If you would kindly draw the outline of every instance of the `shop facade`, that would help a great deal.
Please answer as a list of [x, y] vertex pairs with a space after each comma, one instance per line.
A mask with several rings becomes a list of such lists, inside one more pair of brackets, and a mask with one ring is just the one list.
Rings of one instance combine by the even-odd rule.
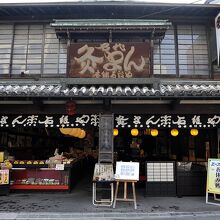
[[[47, 132], [54, 128], [56, 136], [60, 128], [81, 128], [90, 133], [93, 138], [91, 151], [95, 150], [100, 160], [113, 163], [115, 159], [128, 161], [132, 160], [141, 162], [143, 181], [146, 181], [146, 193], [152, 192], [159, 195], [200, 195], [205, 193], [206, 163], [209, 157], [219, 157], [219, 134], [218, 130], [220, 121], [219, 90], [219, 71], [217, 65], [215, 30], [215, 19], [219, 12], [219, 7], [214, 5], [186, 5], [181, 7], [169, 4], [115, 3], [84, 3], [40, 4], [31, 4], [27, 6], [20, 4], [3, 4], [0, 14], [0, 55], [1, 59], [0, 70], [1, 81], [0, 86], [1, 117], [0, 122], [2, 136], [14, 136], [19, 139], [23, 148], [27, 144], [19, 136], [28, 136], [27, 131], [40, 132], [36, 129], [48, 130], [41, 136], [50, 135]], [[40, 155], [44, 148], [37, 148], [27, 153], [16, 153], [15, 148], [12, 152], [19, 155], [21, 160], [40, 163]], [[48, 142], [53, 147], [50, 153], [63, 141], [62, 137], [58, 142]], [[11, 142], [2, 142], [3, 150], [10, 148]], [[196, 129], [199, 133], [196, 137], [190, 134], [191, 129]], [[85, 150], [83, 140], [74, 140]], [[117, 129], [118, 135], [113, 138], [113, 128]], [[108, 123], [99, 118], [108, 115]], [[19, 159], [17, 168], [24, 168]], [[136, 129], [136, 136], [130, 133], [132, 129]], [[165, 170], [159, 168], [168, 163]], [[40, 168], [47, 168], [42, 163]], [[44, 178], [39, 175], [37, 179]], [[55, 179], [52, 175], [49, 179]], [[46, 141], [42, 144], [47, 146]], [[67, 181], [64, 176], [63, 182]]]

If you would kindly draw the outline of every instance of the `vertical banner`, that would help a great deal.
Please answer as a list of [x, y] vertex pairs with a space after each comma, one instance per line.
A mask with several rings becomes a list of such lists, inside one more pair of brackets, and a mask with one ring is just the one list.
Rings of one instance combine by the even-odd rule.
[[99, 121], [99, 156], [98, 161], [101, 162], [106, 162], [113, 163], [114, 157], [113, 159], [114, 149], [113, 130], [114, 117], [113, 114], [100, 114]]
[[220, 194], [220, 159], [209, 159], [208, 162], [207, 183], [207, 193]]
[[217, 50], [217, 63], [219, 67], [220, 64], [220, 59], [219, 61], [220, 57], [220, 12], [215, 19], [216, 36]]

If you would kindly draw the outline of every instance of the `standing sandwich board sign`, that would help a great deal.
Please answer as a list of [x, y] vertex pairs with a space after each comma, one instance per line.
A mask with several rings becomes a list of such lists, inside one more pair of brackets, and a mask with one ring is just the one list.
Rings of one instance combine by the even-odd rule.
[[[206, 203], [210, 204], [219, 205], [220, 205], [220, 203], [217, 202], [220, 201], [220, 199], [217, 198], [216, 195], [220, 195], [220, 159], [216, 159], [212, 158], [210, 159], [208, 159], [208, 163], [207, 178], [206, 195]], [[214, 195], [214, 202], [210, 202], [208, 197], [210, 193]]]
[[[135, 188], [135, 184], [139, 179], [139, 163], [137, 162], [116, 162], [116, 170], [115, 177], [116, 185], [115, 196], [113, 206], [114, 209], [116, 205], [116, 201], [125, 201], [129, 202], [133, 201], [134, 203], [134, 208], [137, 209], [136, 195]], [[124, 196], [120, 198], [118, 196], [119, 183], [123, 183], [124, 185]], [[127, 186], [128, 182], [132, 184], [133, 198], [128, 198]]]

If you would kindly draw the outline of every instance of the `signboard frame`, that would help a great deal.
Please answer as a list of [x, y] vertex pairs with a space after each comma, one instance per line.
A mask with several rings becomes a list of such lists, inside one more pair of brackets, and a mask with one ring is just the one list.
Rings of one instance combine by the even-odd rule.
[[[139, 177], [140, 163], [138, 162], [127, 162], [117, 161], [116, 163], [116, 167], [115, 178], [116, 180], [131, 181], [139, 181]], [[121, 172], [122, 170], [123, 168], [123, 173]], [[129, 173], [132, 171], [134, 173]]]
[[[220, 159], [216, 158], [210, 158], [208, 159], [207, 172], [207, 177], [206, 194], [206, 202], [207, 204], [211, 204], [215, 205], [220, 206], [220, 202], [219, 204], [220, 199], [215, 195], [220, 195], [220, 185], [219, 186], [217, 189], [216, 184], [213, 187], [213, 181], [217, 182], [216, 181], [216, 179], [218, 179], [219, 177], [218, 183], [220, 184]], [[216, 201], [217, 202], [213, 202], [209, 201], [209, 195], [210, 193], [214, 195], [214, 201]], [[215, 178], [215, 181], [214, 179]]]
[[117, 43], [101, 42], [93, 43], [89, 42], [81, 43], [71, 43], [69, 47], [68, 66], [68, 76], [74, 78], [142, 78], [146, 78], [150, 76], [150, 60], [151, 50], [150, 41], [143, 42], [127, 42]]

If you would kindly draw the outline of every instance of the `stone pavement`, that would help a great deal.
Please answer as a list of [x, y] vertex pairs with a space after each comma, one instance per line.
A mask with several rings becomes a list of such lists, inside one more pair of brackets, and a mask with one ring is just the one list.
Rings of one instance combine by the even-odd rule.
[[46, 212], [44, 213], [40, 212], [34, 213], [27, 213], [23, 212], [25, 213], [0, 213], [0, 219], [3, 220], [10, 220], [14, 219], [19, 220], [61, 220], [90, 220], [88, 219], [95, 220], [123, 220], [121, 219], [128, 220], [142, 220], [146, 219], [153, 220], [161, 219], [168, 220], [168, 219], [173, 220], [177, 219], [182, 220], [208, 220], [210, 219], [215, 220], [220, 219], [220, 212], [203, 212], [185, 213], [177, 212], [145, 213], [134, 212], [130, 213], [113, 212], [111, 213], [102, 212], [96, 213], [50, 213]]
[[0, 196], [0, 220], [7, 219], [22, 219], [26, 220], [43, 219], [47, 220], [52, 219], [63, 219], [61, 220], [70, 219], [98, 219], [114, 220], [123, 219], [192, 219], [220, 219], [220, 206], [210, 205], [205, 203], [205, 197], [184, 197], [180, 198], [174, 197], [145, 197], [144, 188], [137, 188], [137, 210], [134, 210], [133, 203], [123, 202], [117, 202], [115, 209], [108, 207], [97, 207], [92, 204], [92, 186], [91, 182], [82, 181], [73, 189], [71, 193], [65, 192], [46, 192], [12, 193], [7, 196]]

